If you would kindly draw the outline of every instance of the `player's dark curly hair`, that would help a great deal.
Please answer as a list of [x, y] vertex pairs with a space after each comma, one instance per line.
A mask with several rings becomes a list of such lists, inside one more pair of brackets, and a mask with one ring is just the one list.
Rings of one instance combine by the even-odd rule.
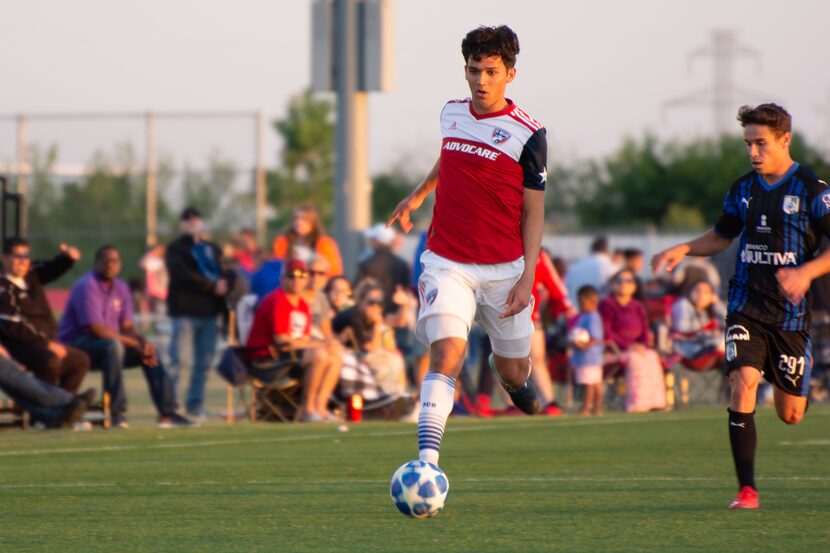
[[776, 136], [780, 136], [792, 130], [792, 116], [781, 106], [774, 103], [766, 103], [754, 107], [747, 105], [739, 107], [737, 118], [743, 128], [751, 124], [767, 126], [773, 131]]
[[515, 67], [516, 57], [520, 50], [518, 37], [514, 31], [505, 25], [495, 27], [481, 26], [469, 32], [462, 41], [461, 48], [465, 63], [471, 59], [478, 61], [483, 57], [496, 56], [500, 57], [508, 69]]

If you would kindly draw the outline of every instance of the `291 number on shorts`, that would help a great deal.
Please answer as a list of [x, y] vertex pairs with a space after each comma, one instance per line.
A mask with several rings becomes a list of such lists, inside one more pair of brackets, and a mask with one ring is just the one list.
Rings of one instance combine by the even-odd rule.
[[805, 368], [805, 357], [803, 356], [798, 357], [781, 354], [779, 360], [778, 369], [792, 376], [794, 375], [803, 376]]

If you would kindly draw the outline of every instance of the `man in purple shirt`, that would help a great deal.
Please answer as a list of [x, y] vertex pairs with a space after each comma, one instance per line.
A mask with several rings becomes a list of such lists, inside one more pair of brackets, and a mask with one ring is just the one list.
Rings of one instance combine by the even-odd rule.
[[119, 251], [113, 245], [104, 245], [96, 252], [93, 270], [79, 279], [73, 287], [64, 314], [59, 323], [58, 334], [60, 340], [86, 352], [92, 360], [93, 367], [102, 370], [104, 377], [104, 388], [109, 394], [114, 427], [126, 428], [127, 401], [123, 381], [123, 369], [141, 365], [154, 403], [159, 414], [158, 427], [165, 428], [194, 425], [191, 421], [177, 413], [175, 397], [172, 382], [161, 363], [154, 345], [137, 332], [133, 323], [132, 300], [127, 283], [117, 278], [122, 266]]

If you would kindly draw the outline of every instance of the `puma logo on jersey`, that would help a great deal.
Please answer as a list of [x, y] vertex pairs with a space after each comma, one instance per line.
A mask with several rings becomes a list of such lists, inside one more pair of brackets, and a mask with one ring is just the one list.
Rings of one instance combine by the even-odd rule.
[[539, 173], [538, 174], [539, 180], [539, 184], [543, 184], [546, 183], [547, 176], [547, 172], [546, 168], [542, 168], [544, 169]]
[[750, 198], [741, 198], [741, 202], [745, 203], [748, 210], [748, 208], [752, 197], [748, 197]]

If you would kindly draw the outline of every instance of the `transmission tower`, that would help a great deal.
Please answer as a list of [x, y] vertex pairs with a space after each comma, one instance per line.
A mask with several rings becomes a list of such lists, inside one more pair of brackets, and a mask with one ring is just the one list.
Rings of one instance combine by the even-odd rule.
[[756, 59], [760, 70], [760, 54], [755, 50], [737, 41], [735, 31], [720, 29], [711, 31], [709, 43], [689, 53], [686, 62], [690, 64], [695, 60], [703, 57], [712, 59], [712, 82], [710, 88], [702, 89], [668, 101], [663, 106], [664, 110], [681, 107], [702, 106], [710, 108], [713, 116], [713, 127], [718, 135], [727, 134], [733, 127], [734, 115], [739, 104], [746, 103], [745, 96], [756, 97], [759, 93], [736, 86], [734, 82], [734, 62], [740, 57], [751, 57]]

